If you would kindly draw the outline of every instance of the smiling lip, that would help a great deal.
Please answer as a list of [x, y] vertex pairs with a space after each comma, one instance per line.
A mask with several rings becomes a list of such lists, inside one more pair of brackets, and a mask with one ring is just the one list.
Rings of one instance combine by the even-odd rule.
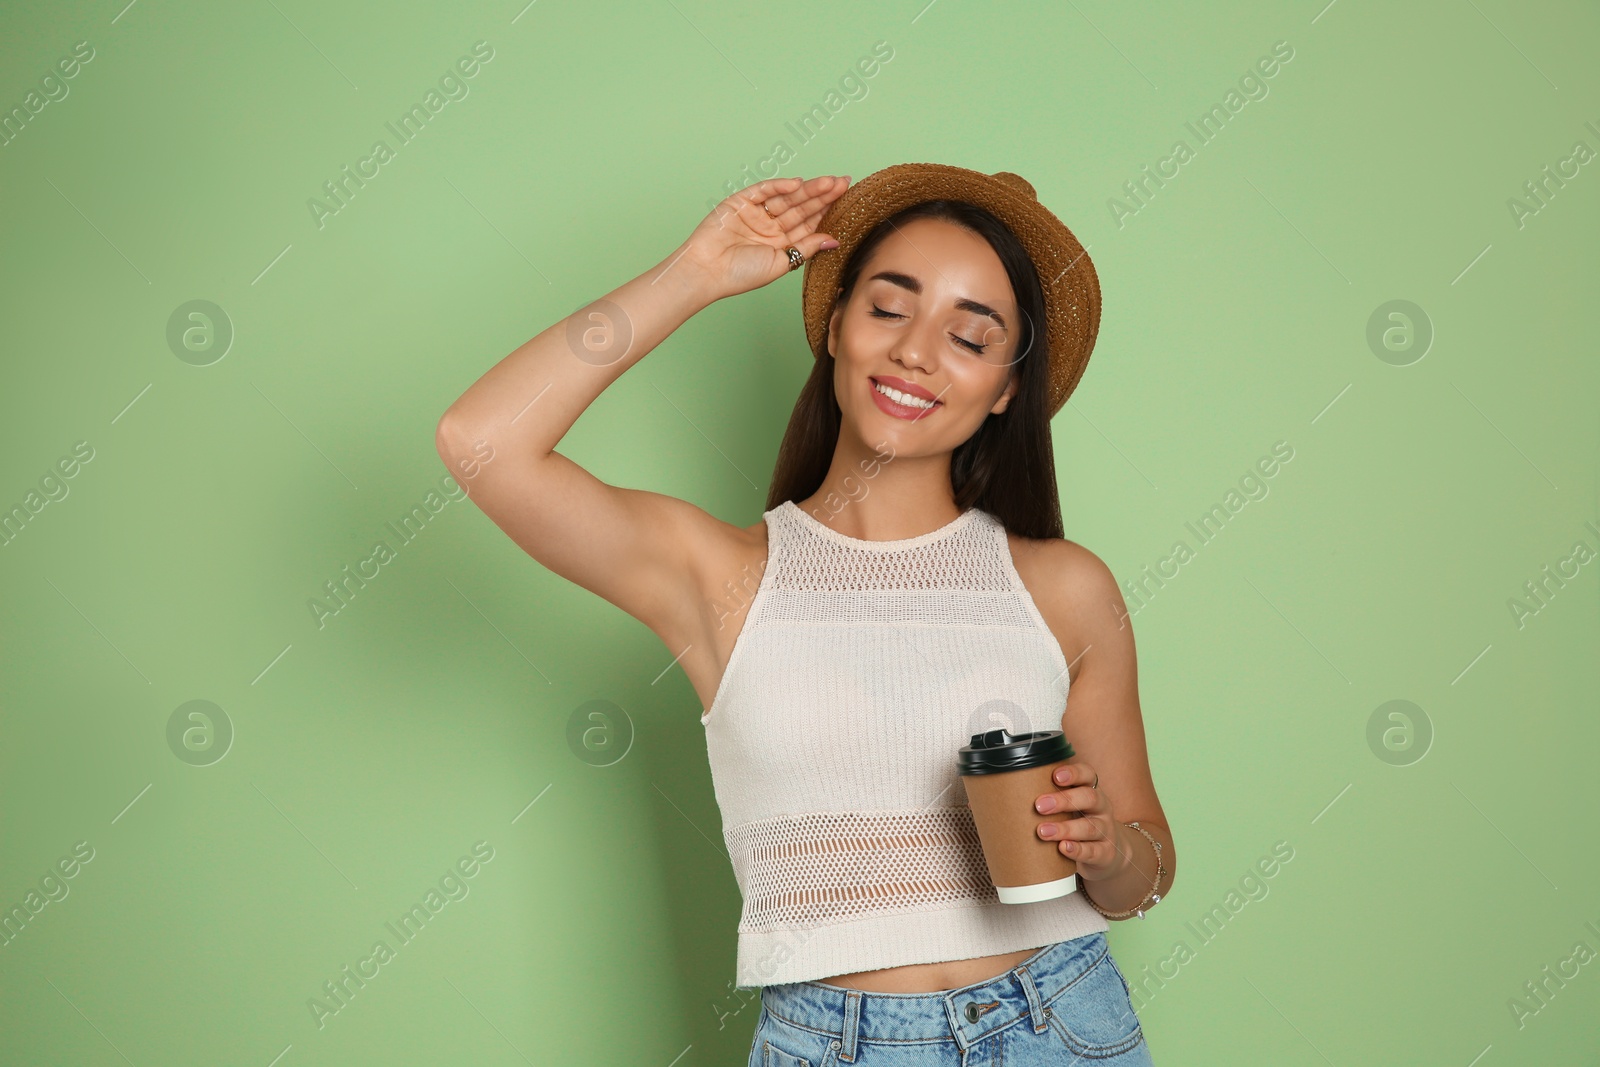
[[928, 400], [937, 400], [936, 395], [923, 387], [889, 375], [878, 375], [871, 379], [902, 392]]
[[897, 418], [913, 421], [932, 415], [942, 408], [943, 404], [922, 388], [889, 376], [869, 380], [869, 382], [880, 381], [885, 385], [907, 393], [935, 401], [934, 406], [926, 408], [915, 407], [898, 403], [882, 393], [873, 385], [869, 384], [869, 390], [876, 405], [887, 414]]

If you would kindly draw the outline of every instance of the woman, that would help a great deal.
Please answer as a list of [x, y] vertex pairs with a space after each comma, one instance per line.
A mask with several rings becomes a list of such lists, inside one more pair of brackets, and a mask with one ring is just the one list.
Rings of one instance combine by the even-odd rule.
[[[1082, 375], [1099, 324], [1099, 286], [1084, 250], [1019, 176], [907, 163], [850, 185], [848, 177], [770, 179], [728, 197], [660, 264], [520, 346], [462, 395], [439, 421], [438, 451], [482, 510], [537, 561], [637, 617], [659, 636], [699, 693], [716, 796], [744, 905], [739, 926], [738, 984], [762, 987], [762, 1008], [749, 1054], [752, 1065], [1039, 1063], [1150, 1061], [1125, 981], [1106, 949], [1107, 920], [1141, 915], [1169, 890], [1177, 860], [1146, 757], [1130, 621], [1114, 578], [1093, 552], [1062, 538], [1048, 425]], [[674, 497], [605, 485], [553, 449], [605, 387], [705, 305], [771, 282], [806, 262], [803, 304], [815, 364], [789, 422], [762, 522], [740, 529]], [[974, 733], [1058, 728], [1077, 750], [1036, 804], [1039, 835], [1076, 864], [1076, 892], [1023, 905], [998, 901], [955, 770], [955, 753]]]

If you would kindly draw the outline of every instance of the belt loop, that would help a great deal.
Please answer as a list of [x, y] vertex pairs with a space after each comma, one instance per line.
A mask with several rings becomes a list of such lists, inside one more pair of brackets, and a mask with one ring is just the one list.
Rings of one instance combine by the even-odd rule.
[[1043, 1033], [1048, 1026], [1039, 992], [1026, 966], [1019, 966], [1012, 971], [1022, 988], [1027, 999], [1035, 1033]]
[[855, 1062], [857, 1039], [862, 992], [851, 989], [846, 994], [843, 1029], [841, 1036], [842, 1047], [839, 1059], [845, 1062]]

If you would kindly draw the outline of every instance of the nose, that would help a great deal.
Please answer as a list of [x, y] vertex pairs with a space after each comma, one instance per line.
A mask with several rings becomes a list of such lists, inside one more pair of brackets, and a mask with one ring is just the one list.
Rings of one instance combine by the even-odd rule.
[[937, 349], [939, 327], [935, 322], [914, 322], [903, 334], [890, 355], [907, 368], [917, 368], [929, 374], [937, 368], [933, 354]]

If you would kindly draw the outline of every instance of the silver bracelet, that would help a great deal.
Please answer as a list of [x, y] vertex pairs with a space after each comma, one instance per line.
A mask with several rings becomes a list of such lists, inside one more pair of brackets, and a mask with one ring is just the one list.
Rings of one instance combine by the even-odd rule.
[[1109, 920], [1121, 920], [1137, 915], [1142, 921], [1146, 906], [1158, 903], [1161, 899], [1159, 892], [1160, 883], [1166, 872], [1162, 857], [1162, 844], [1135, 821], [1124, 824], [1139, 832], [1152, 844], [1157, 858], [1157, 874], [1151, 889], [1140, 903], [1133, 908], [1123, 912], [1113, 913], [1105, 911], [1088, 895], [1086, 889], [1083, 895], [1093, 909]]

